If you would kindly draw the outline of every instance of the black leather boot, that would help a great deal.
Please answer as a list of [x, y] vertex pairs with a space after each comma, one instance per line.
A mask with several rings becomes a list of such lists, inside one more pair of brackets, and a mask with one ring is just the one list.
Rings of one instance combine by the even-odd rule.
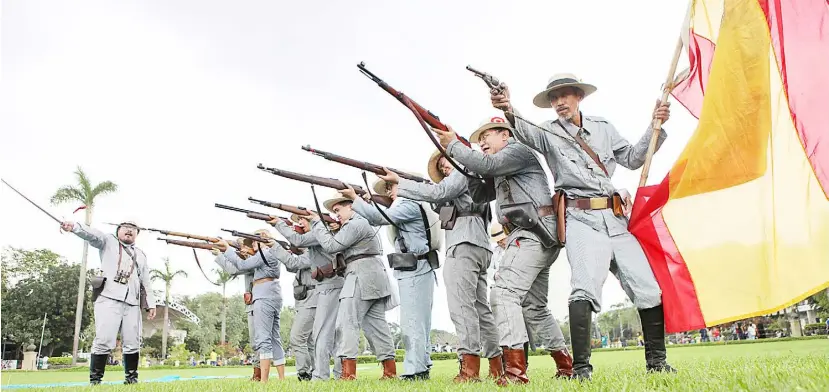
[[666, 360], [667, 355], [665, 343], [665, 331], [663, 305], [660, 305], [655, 307], [647, 309], [640, 309], [639, 314], [642, 325], [645, 350], [646, 365], [648, 372], [665, 372], [676, 373], [677, 371], [668, 364]]
[[579, 380], [591, 380], [593, 367], [589, 362], [591, 355], [591, 337], [590, 333], [592, 316], [592, 304], [588, 301], [575, 301], [569, 304], [569, 313], [571, 340], [573, 351], [573, 378]]
[[90, 361], [90, 385], [96, 385], [100, 384], [105, 372], [105, 368], [109, 355], [107, 354], [91, 354]]
[[305, 381], [309, 381], [312, 379], [312, 375], [309, 373], [305, 372], [301, 372], [297, 374], [299, 382]]
[[123, 359], [125, 375], [125, 380], [124, 384], [133, 384], [138, 383], [138, 371], [139, 353], [134, 353], [130, 354], [124, 354]]

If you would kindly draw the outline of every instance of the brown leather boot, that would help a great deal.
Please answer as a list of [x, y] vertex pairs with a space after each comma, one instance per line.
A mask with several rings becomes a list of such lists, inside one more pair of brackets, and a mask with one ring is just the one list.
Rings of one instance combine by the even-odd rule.
[[502, 354], [497, 356], [489, 359], [489, 373], [488, 378], [496, 380], [503, 375], [504, 369], [502, 359]]
[[342, 369], [341, 373], [340, 380], [356, 380], [356, 359], [352, 359], [342, 358]]
[[452, 381], [456, 383], [473, 382], [480, 382], [479, 374], [480, 370], [480, 357], [472, 354], [463, 354], [461, 358], [459, 374]]
[[387, 359], [382, 362], [383, 370], [383, 374], [380, 380], [392, 379], [396, 379], [397, 376], [395, 359]]
[[571, 356], [566, 348], [551, 352], [551, 355], [555, 362], [557, 367], [557, 372], [554, 377], [561, 378], [573, 378], [573, 361]]
[[529, 379], [526, 373], [526, 367], [524, 349], [511, 349], [503, 347], [503, 353], [505, 364], [505, 371], [503, 375], [495, 381], [498, 386], [506, 386], [512, 383], [521, 384], [525, 384], [529, 383]]
[[261, 381], [261, 368], [257, 367], [254, 367], [253, 370], [253, 375], [251, 379], [249, 380], [254, 381]]

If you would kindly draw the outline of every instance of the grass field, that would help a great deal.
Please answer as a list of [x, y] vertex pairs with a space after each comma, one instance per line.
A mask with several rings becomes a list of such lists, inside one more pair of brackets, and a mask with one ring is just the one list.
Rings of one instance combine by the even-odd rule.
[[[680, 371], [676, 375], [644, 373], [643, 350], [599, 352], [593, 354], [594, 378], [592, 382], [583, 384], [551, 379], [555, 371], [551, 358], [542, 356], [530, 357], [529, 375], [532, 382], [528, 385], [510, 387], [529, 390], [594, 391], [722, 391], [829, 391], [829, 339], [763, 343], [739, 345], [669, 348], [668, 359]], [[164, 382], [145, 382], [132, 386], [98, 386], [95, 391], [127, 390], [136, 391], [240, 391], [288, 388], [292, 391], [313, 390], [351, 391], [368, 390], [420, 391], [425, 390], [491, 390], [495, 387], [489, 382], [459, 386], [450, 382], [459, 369], [456, 361], [435, 361], [429, 382], [377, 381], [382, 372], [377, 364], [358, 364], [358, 382], [299, 383], [293, 375], [281, 383], [276, 379], [268, 385], [253, 384], [245, 379], [203, 380]], [[12, 384], [36, 384], [70, 382], [87, 382], [88, 374], [84, 372], [41, 372], [4, 372], [2, 376], [3, 389]], [[176, 375], [183, 379], [198, 376], [250, 376], [251, 368], [210, 368], [212, 369], [152, 370], [139, 369], [139, 380], [143, 381]], [[106, 372], [105, 381], [123, 381], [123, 372]], [[58, 387], [40, 390], [57, 391], [76, 391], [78, 387]], [[480, 373], [486, 374], [485, 360]], [[398, 362], [398, 372], [402, 371], [402, 364]], [[294, 372], [293, 367], [285, 372]]]

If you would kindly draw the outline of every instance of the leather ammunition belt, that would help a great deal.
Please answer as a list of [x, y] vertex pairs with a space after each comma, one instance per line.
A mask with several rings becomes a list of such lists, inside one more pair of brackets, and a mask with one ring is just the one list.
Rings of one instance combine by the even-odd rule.
[[379, 256], [382, 254], [357, 254], [359, 255], [354, 255], [350, 256], [344, 260], [346, 264], [349, 264], [355, 261], [362, 259], [372, 257]]
[[260, 283], [270, 282], [276, 280], [276, 278], [271, 277], [267, 277], [265, 278], [261, 278], [253, 281], [253, 285], [262, 284]]
[[566, 199], [566, 206], [584, 210], [600, 210], [604, 209], [613, 208], [613, 198], [609, 197], [598, 197], [594, 198], [582, 198]]

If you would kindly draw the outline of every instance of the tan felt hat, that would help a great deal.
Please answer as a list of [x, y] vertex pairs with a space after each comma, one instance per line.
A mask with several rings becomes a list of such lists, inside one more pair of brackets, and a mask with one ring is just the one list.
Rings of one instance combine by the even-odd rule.
[[[377, 179], [372, 185], [372, 193], [386, 196], [386, 182], [381, 179]], [[417, 172], [406, 171], [408, 174], [419, 177], [423, 178], [424, 176]]]
[[490, 227], [490, 231], [491, 239], [494, 243], [496, 243], [501, 240], [507, 238], [507, 236], [505, 233], [501, 224], [497, 222], [492, 222]]
[[437, 183], [446, 178], [438, 167], [438, 161], [442, 155], [440, 150], [435, 150], [430, 157], [427, 166], [427, 170], [430, 178], [433, 182]]
[[550, 78], [545, 89], [534, 97], [533, 102], [537, 107], [544, 108], [551, 108], [551, 102], [548, 96], [549, 93], [556, 90], [567, 87], [573, 87], [581, 89], [584, 93], [585, 97], [595, 92], [597, 88], [590, 84], [584, 83], [573, 74], [569, 73], [559, 73]]
[[470, 135], [469, 140], [472, 143], [478, 143], [478, 139], [481, 133], [487, 130], [495, 128], [501, 128], [506, 129], [512, 131], [513, 129], [509, 122], [508, 122], [502, 117], [497, 116], [493, 116], [486, 119], [482, 121], [478, 129], [477, 129]]
[[323, 205], [329, 212], [334, 213], [333, 208], [336, 204], [343, 202], [349, 202], [353, 201], [342, 196], [340, 193], [336, 192], [330, 199], [323, 201]]

